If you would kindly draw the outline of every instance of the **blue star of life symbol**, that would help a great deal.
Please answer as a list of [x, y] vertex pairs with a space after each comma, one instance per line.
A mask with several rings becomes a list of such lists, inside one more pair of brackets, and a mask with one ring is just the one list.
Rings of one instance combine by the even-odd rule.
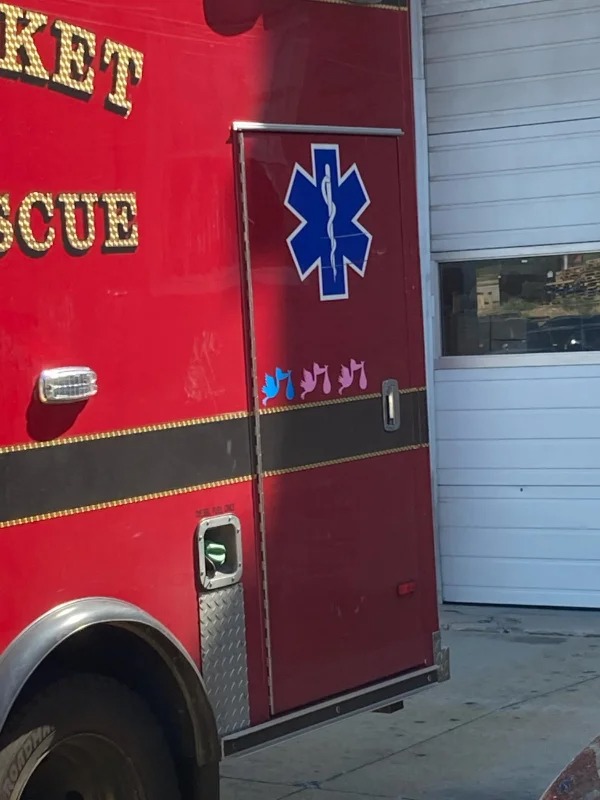
[[287, 208], [300, 220], [300, 224], [286, 240], [300, 278], [303, 282], [314, 270], [318, 269], [321, 300], [347, 299], [349, 295], [348, 267], [364, 278], [373, 236], [357, 221], [371, 202], [358, 169], [355, 163], [342, 175], [340, 168], [339, 145], [311, 144], [312, 176], [296, 162], [284, 203]]

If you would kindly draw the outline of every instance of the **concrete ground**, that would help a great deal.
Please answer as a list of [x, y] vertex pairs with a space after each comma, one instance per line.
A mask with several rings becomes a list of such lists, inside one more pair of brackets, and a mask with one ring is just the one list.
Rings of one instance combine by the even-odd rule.
[[394, 798], [398, 800], [537, 800], [548, 784], [576, 752], [600, 732], [600, 612], [576, 612], [445, 606], [441, 614], [445, 641], [451, 648], [452, 680], [408, 699], [404, 710], [391, 715], [362, 714], [245, 757], [229, 760], [222, 765], [222, 800], [278, 800], [292, 796], [297, 800], [368, 800], [374, 798]]

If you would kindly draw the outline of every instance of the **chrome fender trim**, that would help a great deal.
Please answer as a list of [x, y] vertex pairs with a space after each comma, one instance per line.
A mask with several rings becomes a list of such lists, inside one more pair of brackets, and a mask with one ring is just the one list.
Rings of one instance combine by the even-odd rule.
[[194, 733], [196, 760], [199, 766], [218, 761], [220, 757], [219, 739], [214, 715], [198, 668], [183, 646], [164, 625], [139, 607], [115, 598], [96, 597], [74, 600], [54, 608], [36, 620], [18, 635], [0, 656], [0, 732], [4, 726], [14, 704], [27, 682], [49, 654], [70, 637], [91, 626], [104, 625], [117, 626], [144, 640], [161, 658], [176, 682], [190, 718]]

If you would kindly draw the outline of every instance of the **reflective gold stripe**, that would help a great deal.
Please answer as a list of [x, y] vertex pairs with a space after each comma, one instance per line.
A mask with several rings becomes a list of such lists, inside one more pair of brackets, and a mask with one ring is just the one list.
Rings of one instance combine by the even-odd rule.
[[264, 478], [279, 476], [312, 469], [331, 466], [384, 456], [421, 449], [425, 449], [429, 447], [428, 443], [423, 443], [367, 453], [328, 461], [320, 462], [308, 465], [269, 471], [264, 472]]
[[[259, 412], [262, 415], [328, 406], [360, 401], [371, 400], [382, 397], [381, 391], [376, 393], [372, 393], [342, 397], [319, 401], [307, 402], [302, 401], [283, 406], [276, 406], [261, 408]], [[399, 394], [403, 395], [422, 392], [426, 391], [426, 387], [407, 387], [409, 388], [399, 389]]]
[[[71, 444], [80, 442], [100, 440], [172, 429], [181, 428], [230, 420], [247, 418], [251, 415], [246, 411], [238, 411], [218, 415], [181, 420], [135, 427], [60, 438], [48, 441], [39, 441], [0, 446], [0, 454], [10, 453]], [[381, 397], [381, 393], [371, 393], [367, 394], [312, 402], [302, 402], [284, 406], [276, 406], [260, 409], [260, 414], [269, 414], [353, 402]], [[398, 390], [400, 395], [425, 391], [425, 387], [410, 387]]]
[[[0, 529], [31, 523], [67, 517], [88, 512], [114, 508], [142, 502], [178, 496], [204, 490], [242, 483], [251, 481], [254, 476], [246, 475], [241, 477], [201, 484], [110, 501], [35, 515], [12, 520], [0, 521]], [[326, 467], [411, 451], [428, 448], [428, 443], [423, 443], [358, 455], [301, 466], [278, 470], [264, 472], [264, 478], [280, 476], [297, 472]]]
[[[2, 447], [0, 454], [6, 461], [4, 467], [7, 484], [20, 488], [20, 493], [8, 493], [0, 522], [2, 528], [181, 495], [252, 480], [252, 467], [246, 423], [248, 411], [232, 413], [58, 439], [50, 442], [35, 442]], [[382, 394], [374, 393], [263, 409], [263, 450], [270, 443], [273, 457], [266, 460], [265, 478], [425, 448], [427, 444], [419, 442], [426, 435], [404, 436], [383, 440], [377, 424], [369, 421]], [[137, 434], [162, 432], [160, 442], [154, 437], [149, 452], [174, 445], [176, 486], [163, 490], [160, 483], [174, 486], [168, 475], [162, 481], [159, 461], [150, 462], [154, 469], [138, 469], [139, 458], [148, 458], [145, 441]], [[106, 441], [98, 452], [99, 464], [105, 463], [107, 480], [92, 488], [85, 482], [60, 484], [60, 474], [77, 469], [77, 464], [94, 462], [94, 444], [84, 452], [85, 442]], [[285, 459], [278, 456], [281, 426], [287, 431], [291, 422], [293, 429], [314, 423], [313, 415], [317, 415], [319, 424], [325, 425], [326, 443], [310, 435], [307, 448], [304, 434], [297, 440], [303, 444], [294, 458], [294, 447]], [[18, 455], [22, 451], [37, 451], [38, 455], [30, 454], [36, 469], [45, 475], [48, 482], [45, 495], [27, 494], [25, 484], [30, 456]], [[372, 433], [359, 439], [351, 456], [341, 440], [347, 438], [344, 425], [351, 427], [364, 416], [367, 412], [367, 432], [375, 425]], [[238, 456], [232, 467], [224, 453], [224, 448], [231, 439], [237, 442]], [[400, 389], [401, 396], [422, 394], [419, 402], [423, 402], [424, 386]], [[57, 461], [51, 448], [73, 444], [77, 451], [57, 454], [62, 457]], [[215, 432], [203, 426], [219, 422], [234, 429]], [[282, 415], [277, 413], [304, 409], [309, 411], [307, 417]], [[112, 465], [121, 469], [123, 480], [115, 483]], [[332, 405], [333, 420], [318, 410]], [[206, 447], [213, 448], [216, 462], [207, 454]], [[194, 464], [196, 454], [204, 453], [202, 459]], [[138, 471], [127, 471], [129, 461]], [[323, 459], [328, 454], [341, 457]], [[67, 486], [63, 493], [56, 488]], [[155, 491], [143, 492], [146, 487]]]
[[50, 512], [33, 516], [0, 522], [0, 529], [34, 522], [43, 521], [75, 515], [92, 511], [98, 511], [142, 502], [187, 494], [198, 491], [246, 482], [252, 480], [252, 475], [246, 476], [185, 487], [132, 497], [74, 508]]
[[239, 411], [219, 415], [168, 422], [136, 427], [61, 438], [49, 441], [38, 441], [5, 446], [0, 446], [0, 454], [11, 453], [41, 448], [65, 445], [82, 442], [100, 440], [186, 427], [245, 418], [249, 416], [248, 411]]

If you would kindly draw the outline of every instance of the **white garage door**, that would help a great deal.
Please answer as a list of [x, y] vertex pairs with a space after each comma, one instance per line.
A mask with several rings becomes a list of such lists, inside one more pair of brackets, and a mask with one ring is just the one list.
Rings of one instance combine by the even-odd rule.
[[431, 250], [440, 265], [440, 315], [434, 322], [442, 331], [435, 378], [439, 536], [444, 600], [464, 602], [600, 607], [600, 46], [600, 2], [593, 0], [423, 0], [429, 141]]

